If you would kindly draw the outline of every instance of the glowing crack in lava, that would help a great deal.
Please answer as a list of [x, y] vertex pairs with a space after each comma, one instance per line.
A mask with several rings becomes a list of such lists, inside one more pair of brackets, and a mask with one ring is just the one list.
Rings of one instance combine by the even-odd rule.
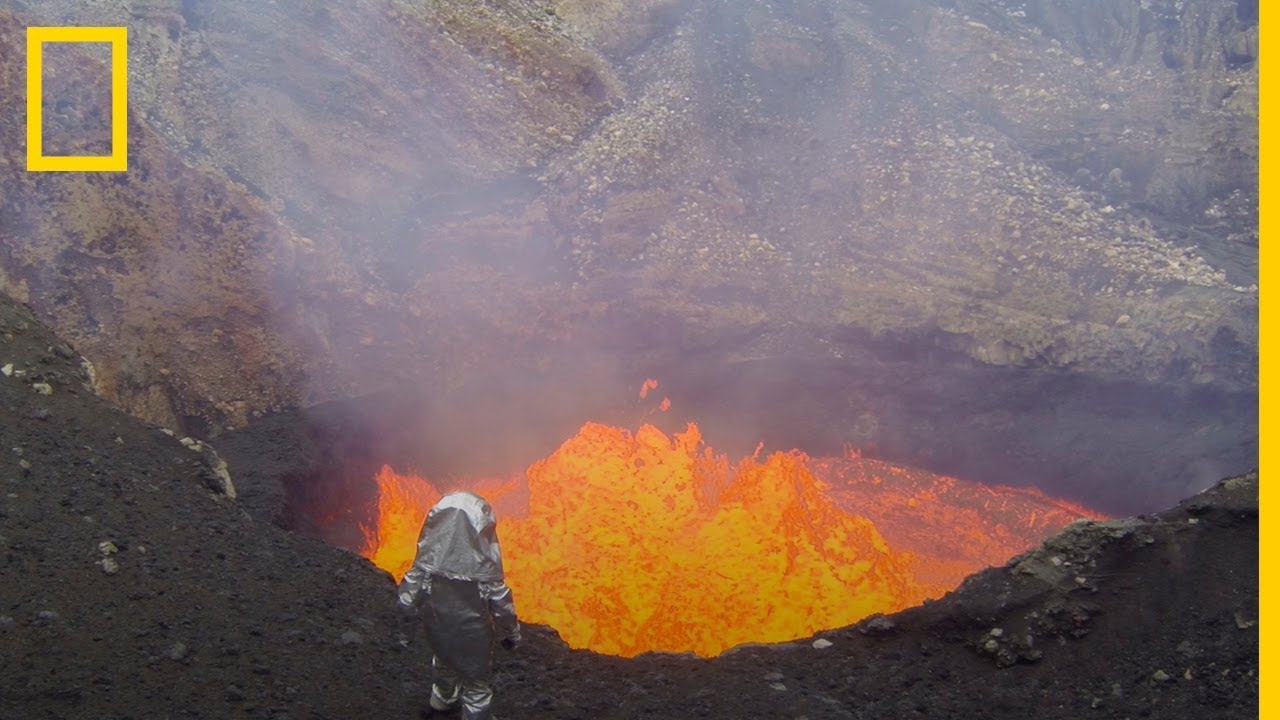
[[[671, 437], [647, 424], [634, 433], [590, 422], [552, 455], [531, 465], [525, 478], [505, 483], [485, 482], [471, 486], [496, 506], [508, 578], [524, 620], [554, 626], [569, 645], [627, 657], [653, 650], [715, 655], [740, 643], [784, 641], [849, 624], [876, 612], [893, 612], [942, 594], [966, 575], [990, 564], [998, 564], [1088, 511], [1054, 501], [1030, 504], [1033, 522], [998, 543], [974, 543], [990, 529], [966, 507], [932, 513], [918, 541], [891, 546], [870, 519], [842, 508], [826, 483], [813, 474], [808, 456], [796, 451], [746, 458], [735, 464], [704, 446], [696, 424]], [[379, 488], [376, 528], [365, 528], [364, 555], [398, 578], [409, 568], [423, 517], [442, 494], [426, 480], [383, 468], [376, 478]], [[859, 485], [860, 458], [823, 459], [815, 464], [848, 481], [844, 496], [877, 507], [886, 518], [897, 512], [896, 533], [918, 500], [890, 493], [873, 502], [857, 488], [888, 484], [881, 479]], [[916, 479], [909, 492], [936, 501], [947, 494]], [[963, 484], [990, 495], [1027, 496], [1026, 491]], [[871, 472], [892, 476], [893, 466], [881, 464]], [[936, 543], [937, 533], [960, 540]]]

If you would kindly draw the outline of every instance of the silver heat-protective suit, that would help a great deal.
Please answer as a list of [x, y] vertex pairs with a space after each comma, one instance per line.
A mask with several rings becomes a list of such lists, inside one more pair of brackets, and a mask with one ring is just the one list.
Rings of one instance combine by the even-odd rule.
[[415, 608], [424, 619], [429, 642], [434, 653], [431, 707], [443, 711], [461, 703], [465, 720], [488, 720], [491, 716], [494, 639], [519, 642], [520, 630], [511, 592], [504, 580], [502, 557], [496, 531], [496, 517], [486, 500], [470, 492], [454, 492], [443, 497], [429, 512], [419, 537], [415, 560], [398, 587], [399, 602], [407, 608]]

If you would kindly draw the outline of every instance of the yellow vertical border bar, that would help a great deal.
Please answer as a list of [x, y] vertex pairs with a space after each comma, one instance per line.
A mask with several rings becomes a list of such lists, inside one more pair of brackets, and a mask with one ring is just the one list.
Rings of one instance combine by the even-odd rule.
[[42, 130], [42, 56], [43, 43], [41, 28], [28, 27], [27, 32], [26, 54], [27, 64], [26, 91], [27, 171], [37, 170], [42, 156], [43, 135]]
[[[127, 171], [127, 27], [27, 27], [27, 171]], [[43, 44], [49, 42], [109, 43], [111, 50], [111, 87], [112, 97], [111, 120], [112, 152], [107, 156], [47, 156], [43, 155], [42, 108], [42, 58]]]
[[112, 72], [112, 143], [111, 166], [107, 170], [123, 172], [127, 170], [128, 142], [127, 93], [128, 89], [127, 74], [127, 27], [111, 28], [113, 35], [111, 42]]
[[1259, 3], [1259, 302], [1259, 501], [1260, 505], [1259, 590], [1259, 664], [1260, 718], [1280, 717], [1280, 703], [1277, 699], [1277, 622], [1276, 603], [1280, 602], [1280, 596], [1277, 592], [1280, 528], [1272, 520], [1277, 494], [1272, 488], [1267, 472], [1278, 467], [1275, 435], [1276, 421], [1275, 373], [1271, 361], [1276, 357], [1274, 293], [1280, 291], [1275, 282], [1276, 270], [1269, 244], [1277, 241], [1276, 194], [1275, 149], [1277, 117], [1271, 83], [1277, 78], [1277, 65], [1272, 31], [1276, 4], [1265, 0]]

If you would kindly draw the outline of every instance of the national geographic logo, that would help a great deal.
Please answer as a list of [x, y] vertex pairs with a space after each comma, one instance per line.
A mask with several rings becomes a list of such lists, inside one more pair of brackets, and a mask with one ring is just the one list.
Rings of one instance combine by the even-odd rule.
[[[27, 171], [122, 172], [127, 170], [127, 27], [27, 27]], [[104, 156], [47, 156], [43, 154], [42, 80], [43, 44], [52, 42], [75, 43], [109, 43], [111, 51], [111, 154]]]

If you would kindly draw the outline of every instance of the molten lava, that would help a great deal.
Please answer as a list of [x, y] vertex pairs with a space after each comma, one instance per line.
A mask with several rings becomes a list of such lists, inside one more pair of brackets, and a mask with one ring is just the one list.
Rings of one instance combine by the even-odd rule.
[[[1087, 511], [1063, 504], [1046, 513], [1050, 500], [1024, 491], [980, 486], [856, 458], [812, 460], [798, 451], [746, 458], [735, 465], [705, 447], [695, 424], [671, 437], [647, 424], [634, 433], [590, 422], [549, 457], [530, 466], [526, 479], [471, 487], [496, 506], [507, 573], [522, 619], [555, 627], [571, 646], [629, 657], [649, 650], [690, 651], [709, 657], [743, 642], [785, 641], [854, 622], [875, 612], [893, 612], [942, 594], [971, 572], [1006, 560]], [[364, 555], [399, 579], [411, 564], [422, 519], [441, 493], [424, 479], [383, 469], [376, 477], [380, 490], [375, 528], [365, 528]], [[1029, 507], [1035, 521], [991, 522], [980, 513], [982, 501]], [[812, 466], [843, 483], [835, 491], [813, 473]], [[951, 508], [946, 501], [960, 496], [979, 499]], [[883, 521], [893, 531], [891, 544], [876, 526]], [[911, 481], [895, 491], [896, 472]], [[911, 535], [913, 522], [925, 532]]]
[[1102, 519], [1100, 514], [1073, 503], [1050, 497], [1033, 488], [993, 487], [854, 456], [842, 458], [816, 458], [809, 463], [814, 473], [831, 487], [831, 496], [839, 506], [869, 518], [894, 548], [911, 554], [913, 575], [936, 597], [957, 586], [967, 576], [980, 569], [1003, 564], [1079, 518]]
[[442, 493], [429, 483], [415, 476], [399, 475], [385, 464], [375, 477], [379, 491], [377, 507], [378, 518], [376, 529], [363, 528], [366, 542], [362, 553], [376, 565], [390, 572], [399, 580], [408, 570], [414, 559], [418, 535], [428, 511], [442, 497]]
[[530, 508], [528, 517], [508, 522], [502, 529], [511, 585], [529, 619], [554, 626], [570, 645], [628, 657], [648, 650], [689, 651], [711, 656], [741, 642], [787, 640], [864, 617], [918, 603], [924, 596], [908, 575], [906, 558], [890, 550], [870, 521], [840, 511], [825, 495], [799, 454], [776, 453], [761, 464], [750, 458], [733, 467], [704, 447], [696, 425], [671, 438], [648, 424], [635, 433], [590, 423], [551, 456], [528, 470]]

